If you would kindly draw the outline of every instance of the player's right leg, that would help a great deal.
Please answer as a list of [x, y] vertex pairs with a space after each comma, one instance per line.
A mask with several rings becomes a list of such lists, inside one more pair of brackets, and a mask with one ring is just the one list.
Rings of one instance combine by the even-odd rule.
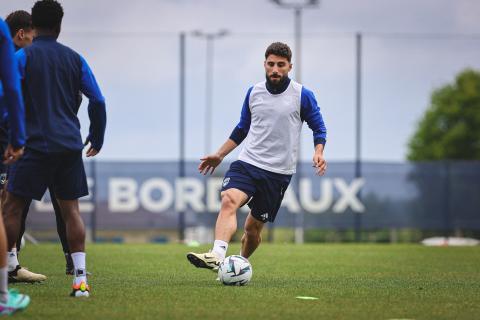
[[90, 289], [88, 285], [87, 278], [85, 244], [85, 227], [79, 209], [79, 198], [88, 195], [88, 189], [81, 151], [73, 151], [65, 154], [56, 156], [54, 160], [57, 164], [54, 175], [53, 186], [56, 200], [65, 223], [66, 229], [67, 240], [74, 266], [74, 275], [71, 296], [76, 297], [88, 297], [90, 293]]
[[224, 260], [229, 243], [237, 228], [237, 220], [236, 213], [238, 209], [246, 203], [248, 199], [248, 194], [238, 189], [232, 188], [221, 192], [221, 208], [217, 220], [215, 230], [215, 240], [213, 248], [209, 253], [195, 253], [191, 252], [187, 254], [187, 257], [190, 262], [197, 267], [210, 269], [214, 271], [218, 269], [219, 263]]
[[71, 255], [73, 260], [74, 268], [74, 277], [71, 296], [76, 297], [88, 297], [89, 295], [90, 289], [87, 283], [86, 261], [85, 248], [85, 227], [80, 214], [78, 199], [72, 200], [62, 200], [57, 197], [57, 202], [61, 210], [66, 227], [67, 240], [72, 253]]

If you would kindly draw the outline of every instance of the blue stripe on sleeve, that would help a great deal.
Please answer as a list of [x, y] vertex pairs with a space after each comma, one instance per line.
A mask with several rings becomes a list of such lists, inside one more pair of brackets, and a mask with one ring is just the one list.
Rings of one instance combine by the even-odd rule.
[[327, 131], [318, 105], [313, 92], [309, 90], [302, 86], [301, 99], [301, 109], [300, 114], [302, 121], [306, 121], [309, 127], [313, 132], [314, 145], [321, 144], [326, 145], [326, 137]]
[[251, 120], [251, 114], [249, 104], [250, 94], [253, 88], [252, 86], [248, 91], [244, 101], [241, 113], [240, 121], [234, 129], [231, 134], [229, 138], [234, 141], [238, 145], [242, 144], [241, 143], [246, 137], [250, 128]]
[[13, 147], [18, 148], [24, 146], [25, 142], [25, 111], [23, 101], [19, 76], [17, 68], [17, 62], [15, 58], [13, 42], [10, 36], [9, 29], [2, 19], [0, 19], [0, 79], [2, 83], [3, 89], [4, 102], [6, 106], [8, 114], [9, 133], [9, 142]]
[[82, 63], [81, 92], [89, 99], [88, 112], [90, 120], [89, 134], [87, 139], [95, 150], [100, 151], [103, 145], [106, 126], [106, 109], [105, 100], [90, 68], [84, 58], [80, 56]]
[[17, 62], [19, 77], [20, 75], [20, 79], [24, 79], [25, 77], [26, 60], [27, 60], [26, 54], [24, 49], [19, 49], [15, 54]]
[[94, 76], [89, 66], [84, 58], [80, 56], [82, 63], [82, 68], [81, 89], [82, 93], [91, 101], [98, 102], [106, 102], [102, 94]]

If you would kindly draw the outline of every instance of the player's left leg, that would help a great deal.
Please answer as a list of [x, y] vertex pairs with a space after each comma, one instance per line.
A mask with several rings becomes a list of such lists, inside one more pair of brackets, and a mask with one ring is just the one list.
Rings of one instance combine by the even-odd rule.
[[258, 220], [253, 217], [251, 213], [249, 213], [246, 219], [244, 229], [244, 233], [241, 240], [242, 245], [241, 250], [241, 256], [242, 256], [248, 259], [250, 257], [260, 244], [262, 240], [261, 233], [264, 226], [264, 222]]
[[291, 175], [284, 175], [268, 172], [264, 170], [258, 170], [257, 175], [256, 186], [257, 190], [255, 195], [249, 205], [251, 210], [246, 220], [242, 240], [241, 255], [248, 259], [258, 247], [262, 241], [261, 234], [265, 223], [274, 222], [282, 202], [284, 194], [291, 180]]
[[62, 247], [66, 263], [65, 271], [67, 275], [74, 275], [74, 270], [73, 261], [71, 257], [70, 251], [67, 238], [65, 221], [63, 219], [60, 207], [59, 206], [52, 187], [49, 187], [49, 191], [52, 204], [55, 214], [57, 230], [58, 235], [61, 242]]
[[22, 227], [22, 217], [26, 217], [31, 199], [35, 199], [40, 200], [46, 190], [49, 177], [49, 169], [50, 163], [48, 155], [44, 153], [26, 148], [23, 156], [8, 168], [8, 181], [5, 200], [2, 205], [5, 227], [8, 239], [9, 261], [9, 278], [13, 281], [26, 280], [29, 282], [43, 281], [47, 278], [42, 275], [34, 274], [25, 269], [20, 267], [15, 251], [17, 242], [21, 242], [20, 234]]

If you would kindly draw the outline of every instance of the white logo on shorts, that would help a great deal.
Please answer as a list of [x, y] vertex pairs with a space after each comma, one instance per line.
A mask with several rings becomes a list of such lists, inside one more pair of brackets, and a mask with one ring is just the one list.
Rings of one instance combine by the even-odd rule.
[[265, 213], [260, 215], [261, 216], [263, 220], [268, 220], [268, 213]]
[[223, 187], [226, 187], [230, 181], [230, 178], [228, 177], [224, 179], [223, 183]]
[[7, 175], [6, 173], [2, 173], [0, 176], [0, 185], [4, 185], [5, 184], [7, 179]]

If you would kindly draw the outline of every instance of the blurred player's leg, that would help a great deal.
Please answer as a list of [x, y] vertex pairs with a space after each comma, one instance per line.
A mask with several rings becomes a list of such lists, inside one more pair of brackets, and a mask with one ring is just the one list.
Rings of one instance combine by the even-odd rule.
[[87, 283], [86, 263], [85, 244], [85, 229], [83, 221], [80, 215], [78, 199], [72, 200], [67, 200], [59, 199], [57, 195], [57, 202], [61, 210], [64, 221], [65, 221], [67, 238], [69, 247], [70, 248], [74, 266], [74, 275], [72, 296], [79, 297], [88, 297], [90, 289]]
[[8, 290], [8, 279], [6, 255], [7, 249], [7, 242], [3, 220], [4, 219], [0, 219], [0, 315], [8, 315], [12, 314], [17, 311], [25, 309], [28, 305], [30, 301], [29, 296], [19, 293], [13, 290]]
[[261, 235], [262, 230], [264, 225], [264, 223], [254, 218], [251, 213], [249, 213], [245, 222], [244, 231], [242, 238], [241, 256], [242, 256], [248, 259], [250, 257], [260, 244], [262, 240]]
[[21, 247], [21, 240], [24, 234], [25, 230], [25, 224], [31, 201], [27, 199], [25, 203], [25, 208], [23, 209], [20, 226], [20, 230], [19, 235], [16, 242], [13, 246], [8, 253], [8, 257], [7, 261], [8, 267], [8, 279], [10, 283], [21, 282], [34, 283], [44, 281], [48, 278], [45, 275], [36, 273], [30, 271], [26, 268], [22, 267], [19, 262], [18, 257]]
[[22, 216], [27, 204], [30, 200], [19, 196], [7, 191], [5, 201], [3, 205], [5, 227], [7, 235], [8, 243], [8, 248], [16, 248], [16, 244], [18, 237], [20, 233]]
[[67, 238], [65, 221], [63, 219], [61, 211], [54, 193], [52, 188], [49, 188], [50, 197], [54, 209], [56, 221], [57, 231], [62, 247], [64, 255], [66, 262], [66, 275], [74, 275], [74, 270], [73, 261], [71, 257]]
[[17, 253], [20, 252], [21, 248], [21, 240], [25, 232], [26, 224], [26, 218], [27, 218], [31, 203], [31, 200], [28, 200], [26, 204], [22, 214], [22, 218], [20, 227], [20, 231], [19, 236], [16, 243], [16, 247]]
[[226, 253], [228, 248], [228, 244], [230, 241], [237, 228], [237, 221], [236, 212], [248, 199], [247, 194], [240, 190], [232, 188], [222, 192], [221, 196], [222, 198], [221, 209], [217, 219], [215, 230], [215, 240], [213, 248], [211, 252], [198, 254], [191, 252], [187, 254], [187, 258], [195, 267], [217, 270], [220, 262], [225, 259]]

